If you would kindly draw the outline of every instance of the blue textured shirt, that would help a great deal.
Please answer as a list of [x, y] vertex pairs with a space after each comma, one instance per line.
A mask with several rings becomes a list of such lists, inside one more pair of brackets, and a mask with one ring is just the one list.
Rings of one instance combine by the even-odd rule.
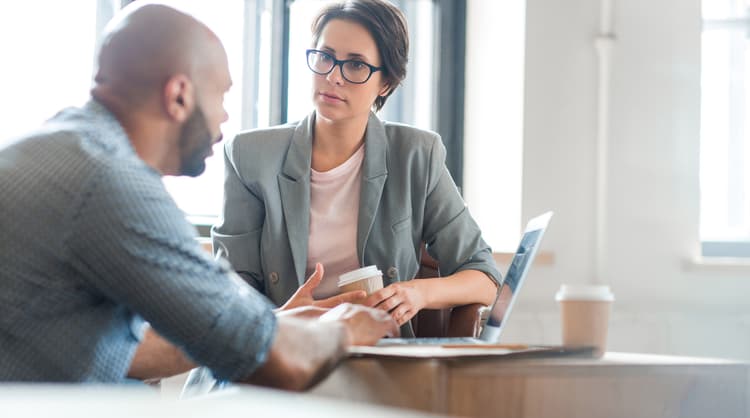
[[209, 367], [218, 378], [233, 380], [247, 376], [264, 361], [275, 334], [276, 319], [267, 300], [235, 277], [226, 263], [216, 263], [198, 245], [195, 232], [164, 187], [159, 174], [138, 157], [117, 119], [93, 99], [82, 108], [66, 109], [32, 133], [0, 151], [0, 381], [82, 381], [119, 382], [125, 377], [143, 331], [144, 320], [198, 363]]

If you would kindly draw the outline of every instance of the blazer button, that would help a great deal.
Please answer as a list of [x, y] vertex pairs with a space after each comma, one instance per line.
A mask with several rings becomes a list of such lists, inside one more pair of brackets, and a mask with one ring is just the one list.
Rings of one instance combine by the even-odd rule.
[[272, 284], [277, 284], [279, 280], [278, 273], [276, 272], [271, 272], [269, 275], [270, 280]]
[[391, 266], [387, 271], [386, 273], [389, 278], [394, 279], [398, 277], [398, 270], [395, 266]]

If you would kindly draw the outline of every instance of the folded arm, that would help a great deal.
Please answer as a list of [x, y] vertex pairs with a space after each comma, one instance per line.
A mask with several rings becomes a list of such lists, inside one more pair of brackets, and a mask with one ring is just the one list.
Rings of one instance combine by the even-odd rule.
[[[395, 322], [384, 312], [357, 305], [343, 304], [331, 310], [313, 307], [299, 308], [278, 313], [274, 340], [263, 364], [247, 376], [240, 378], [239, 382], [290, 390], [306, 390], [325, 378], [345, 356], [348, 347], [352, 345], [372, 345], [384, 336], [398, 336], [399, 331]], [[141, 379], [153, 379], [166, 377], [184, 372], [196, 366], [182, 351], [149, 328], [137, 351], [130, 368], [129, 377]]]
[[[290, 390], [303, 390], [312, 386], [324, 377], [344, 356], [348, 342], [344, 327], [341, 323], [331, 322], [308, 321], [294, 318], [280, 317], [277, 326], [277, 334], [269, 352], [265, 363], [249, 376], [240, 380], [241, 382]], [[143, 380], [160, 379], [186, 372], [197, 366], [177, 347], [149, 328], [137, 350], [130, 367], [128, 377]]]

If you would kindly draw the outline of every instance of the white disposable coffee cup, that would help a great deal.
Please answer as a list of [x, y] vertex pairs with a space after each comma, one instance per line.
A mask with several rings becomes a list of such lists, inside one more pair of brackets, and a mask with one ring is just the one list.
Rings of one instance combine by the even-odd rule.
[[346, 273], [339, 276], [338, 286], [341, 293], [352, 291], [363, 290], [369, 295], [378, 290], [383, 288], [382, 272], [375, 265], [371, 265], [355, 270]]
[[562, 333], [562, 341], [564, 346], [594, 346], [594, 356], [601, 357], [606, 351], [609, 317], [614, 297], [608, 286], [604, 285], [564, 284], [560, 288], [555, 297], [561, 307]]

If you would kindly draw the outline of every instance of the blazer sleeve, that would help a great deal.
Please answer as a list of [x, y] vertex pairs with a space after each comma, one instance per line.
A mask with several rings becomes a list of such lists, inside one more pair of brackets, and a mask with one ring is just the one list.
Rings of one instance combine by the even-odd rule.
[[492, 256], [491, 249], [482, 238], [480, 229], [470, 214], [445, 164], [446, 151], [442, 142], [438, 136], [431, 146], [428, 170], [428, 185], [425, 205], [423, 237], [427, 245], [428, 253], [439, 261], [441, 273], [446, 275], [469, 269], [478, 270], [487, 274], [499, 285], [502, 279]]
[[261, 260], [261, 237], [265, 215], [265, 208], [263, 200], [244, 183], [241, 176], [241, 157], [242, 153], [236, 137], [224, 145], [225, 170], [224, 193], [224, 203], [220, 222], [211, 229], [214, 253], [223, 252], [222, 256], [226, 257], [237, 272], [242, 278], [261, 293], [265, 293]]

